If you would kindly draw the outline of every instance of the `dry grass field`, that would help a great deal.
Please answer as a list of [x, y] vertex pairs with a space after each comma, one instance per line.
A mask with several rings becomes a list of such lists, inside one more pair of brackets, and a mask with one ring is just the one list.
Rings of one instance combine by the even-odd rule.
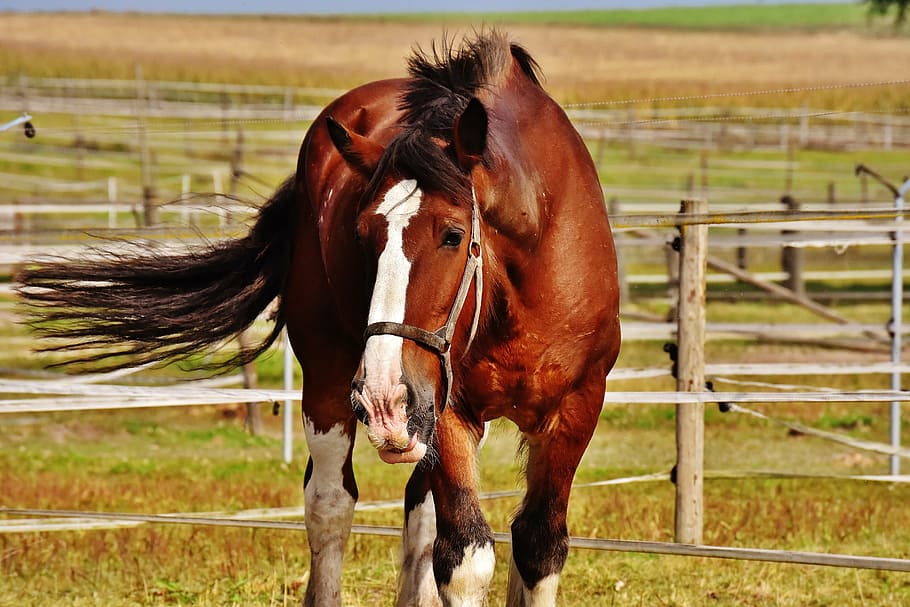
[[[405, 58], [414, 44], [425, 46], [447, 34], [453, 37], [483, 26], [482, 20], [469, 25], [462, 20], [397, 21], [291, 17], [160, 16], [98, 13], [72, 14], [6, 14], [0, 15], [0, 74], [60, 75], [133, 78], [136, 64], [141, 64], [146, 78], [348, 87], [372, 79], [403, 75]], [[873, 36], [855, 30], [789, 31], [680, 31], [668, 29], [617, 28], [499, 22], [498, 26], [530, 49], [545, 71], [548, 89], [563, 103], [792, 87], [814, 87], [834, 84], [891, 80], [906, 77], [907, 37]], [[830, 106], [860, 103], [865, 106], [897, 105], [897, 99], [882, 95], [882, 90], [852, 89], [787, 96], [794, 105], [804, 101]], [[779, 104], [781, 100], [770, 94], [739, 101], [750, 104]], [[907, 87], [889, 92], [907, 103]]]

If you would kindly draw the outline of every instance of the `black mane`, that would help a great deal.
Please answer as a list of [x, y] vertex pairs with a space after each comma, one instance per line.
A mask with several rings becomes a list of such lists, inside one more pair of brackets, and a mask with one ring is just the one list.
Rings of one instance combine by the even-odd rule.
[[470, 185], [467, 177], [458, 166], [454, 158], [439, 142], [451, 144], [451, 134], [456, 120], [471, 99], [484, 89], [492, 86], [510, 66], [512, 57], [517, 60], [524, 74], [536, 85], [540, 85], [537, 64], [525, 49], [514, 43], [510, 44], [504, 35], [494, 31], [480, 34], [475, 39], [465, 39], [457, 49], [453, 40], [444, 39], [440, 45], [433, 43], [429, 52], [417, 47], [408, 62], [410, 80], [400, 98], [399, 109], [403, 112], [401, 133], [389, 143], [374, 176], [372, 191], [378, 188], [384, 175], [392, 170], [417, 180], [421, 188], [442, 192], [457, 200], [470, 200]]

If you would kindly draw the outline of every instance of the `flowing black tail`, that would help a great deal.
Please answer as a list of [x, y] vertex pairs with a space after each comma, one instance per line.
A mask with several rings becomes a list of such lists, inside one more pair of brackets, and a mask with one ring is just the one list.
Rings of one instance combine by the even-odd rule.
[[275, 341], [284, 325], [284, 308], [280, 298], [284, 294], [291, 258], [294, 223], [295, 189], [293, 177], [287, 180], [261, 209], [255, 224], [246, 237], [207, 245], [177, 254], [163, 254], [149, 246], [131, 245], [126, 252], [110, 250], [81, 258], [57, 259], [29, 264], [17, 274], [20, 296], [29, 308], [29, 323], [42, 336], [68, 339], [67, 343], [44, 346], [41, 351], [75, 350], [72, 362], [89, 363], [106, 370], [150, 362], [182, 359], [240, 335], [277, 296], [280, 301], [272, 330], [266, 338], [211, 366], [226, 368], [252, 361]]

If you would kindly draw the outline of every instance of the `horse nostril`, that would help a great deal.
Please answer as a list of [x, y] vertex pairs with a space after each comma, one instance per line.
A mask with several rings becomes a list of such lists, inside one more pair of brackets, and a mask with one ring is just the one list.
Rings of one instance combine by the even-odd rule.
[[360, 422], [369, 427], [369, 416], [364, 406], [358, 402], [354, 401], [353, 404], [353, 410], [356, 416]]
[[405, 399], [405, 409], [408, 415], [411, 416], [415, 413], [415, 410], [419, 402], [419, 399], [412, 383], [407, 383], [406, 386], [407, 389]]
[[351, 401], [353, 410], [359, 421], [365, 425], [369, 426], [369, 416], [365, 408], [358, 399], [353, 396], [355, 394], [362, 394], [365, 383], [363, 379], [354, 379], [351, 384], [352, 396]]

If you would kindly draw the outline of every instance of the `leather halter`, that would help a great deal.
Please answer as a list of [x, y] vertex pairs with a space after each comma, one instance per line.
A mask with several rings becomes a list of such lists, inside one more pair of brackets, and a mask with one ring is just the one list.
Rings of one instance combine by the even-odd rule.
[[479, 324], [483, 286], [482, 259], [478, 203], [472, 187], [472, 215], [470, 240], [465, 268], [456, 295], [445, 324], [433, 332], [411, 325], [396, 322], [382, 321], [369, 324], [364, 331], [364, 343], [371, 337], [379, 335], [389, 335], [401, 337], [417, 343], [435, 352], [439, 356], [445, 387], [445, 399], [440, 408], [440, 412], [449, 404], [454, 380], [451, 358], [451, 343], [457, 323], [466, 300], [473, 279], [475, 288], [475, 308], [466, 351], [470, 348]]

